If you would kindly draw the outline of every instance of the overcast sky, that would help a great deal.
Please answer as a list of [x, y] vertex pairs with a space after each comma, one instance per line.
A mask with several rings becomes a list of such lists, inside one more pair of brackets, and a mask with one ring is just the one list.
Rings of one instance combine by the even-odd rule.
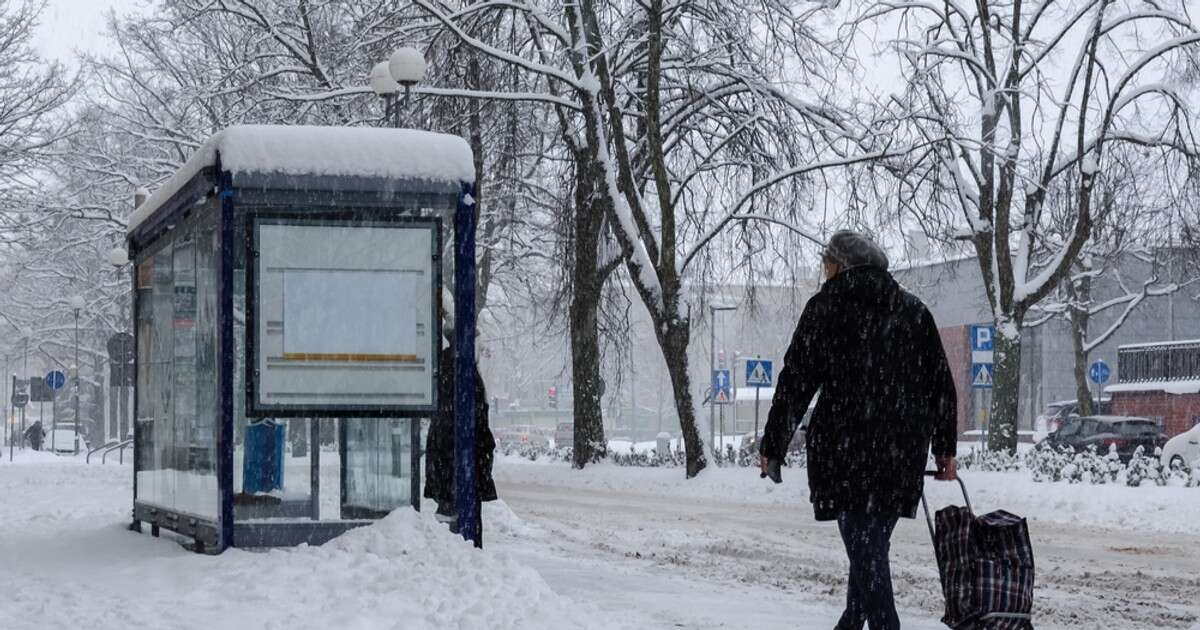
[[35, 41], [38, 50], [44, 57], [55, 58], [70, 64], [76, 51], [93, 52], [99, 51], [104, 44], [101, 34], [104, 29], [105, 16], [110, 9], [114, 9], [119, 13], [129, 12], [146, 4], [149, 0], [49, 0], [42, 16], [40, 29]]

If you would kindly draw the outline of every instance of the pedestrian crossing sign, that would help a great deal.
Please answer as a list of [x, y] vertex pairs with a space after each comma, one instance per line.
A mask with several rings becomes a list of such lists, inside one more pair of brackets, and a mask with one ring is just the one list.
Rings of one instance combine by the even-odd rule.
[[746, 361], [746, 373], [745, 384], [749, 387], [770, 387], [772, 383], [773, 364], [771, 360], [751, 359]]
[[972, 373], [971, 386], [974, 388], [989, 389], [993, 387], [993, 363], [972, 363]]

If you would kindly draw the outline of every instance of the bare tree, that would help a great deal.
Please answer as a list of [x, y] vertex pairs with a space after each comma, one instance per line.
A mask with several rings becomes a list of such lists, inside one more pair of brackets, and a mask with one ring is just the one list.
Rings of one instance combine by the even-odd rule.
[[[1097, 192], [1099, 198], [1088, 241], [1056, 290], [1031, 309], [1027, 328], [1058, 319], [1068, 322], [1073, 347], [1076, 393], [1082, 415], [1094, 413], [1088, 380], [1089, 357], [1092, 351], [1110, 339], [1144, 303], [1153, 299], [1174, 296], [1200, 281], [1199, 271], [1191, 267], [1182, 235], [1193, 231], [1192, 218], [1184, 210], [1190, 203], [1187, 186], [1177, 186], [1174, 181], [1186, 181], [1195, 166], [1192, 160], [1179, 161], [1173, 152], [1118, 145], [1111, 153]], [[1069, 217], [1061, 208], [1071, 200], [1068, 194], [1047, 200], [1048, 207], [1060, 209], [1056, 214]], [[1097, 330], [1092, 324], [1100, 317], [1107, 324]]]
[[[976, 2], [969, 5], [888, 0], [870, 4], [851, 25], [848, 37], [870, 37], [861, 27], [872, 23], [897, 30], [892, 49], [906, 88], [888, 96], [882, 118], [904, 122], [897, 130], [929, 143], [928, 149], [892, 166], [899, 177], [898, 201], [904, 213], [931, 233], [968, 242], [976, 253], [996, 329], [996, 367], [990, 448], [1014, 450], [1017, 436], [1021, 328], [1032, 308], [1057, 288], [1076, 263], [1092, 231], [1097, 190], [1109, 147], [1127, 145], [1193, 155], [1198, 147], [1191, 126], [1193, 105], [1178, 83], [1159, 81], [1193, 54], [1200, 37], [1181, 1], [1152, 5], [1114, 0]], [[1048, 209], [1047, 199], [1065, 192], [1066, 230]]]
[[[571, 333], [578, 352], [589, 353], [588, 313], [595, 313], [595, 290], [614, 264], [625, 264], [632, 286], [649, 312], [667, 365], [687, 453], [687, 475], [696, 475], [706, 464], [694, 403], [687, 356], [692, 321], [687, 276], [691, 264], [704, 260], [705, 247], [729, 226], [763, 221], [807, 235], [802, 206], [787, 194], [807, 185], [806, 178], [830, 169], [888, 156], [886, 141], [857, 126], [832, 103], [823, 71], [834, 75], [838, 62], [806, 24], [815, 9], [772, 2], [749, 8], [714, 2], [651, 2], [644, 4], [587, 0], [560, 6], [510, 2], [474, 5], [458, 10], [427, 0], [414, 3], [468, 46], [544, 81], [539, 98], [555, 103], [563, 138], [576, 162], [575, 255], [577, 309], [571, 320], [588, 324]], [[521, 56], [508, 53], [469, 35], [464, 25], [469, 16], [482, 11], [519, 15], [529, 26], [533, 49]], [[580, 374], [576, 374], [577, 449], [581, 447], [580, 414]]]

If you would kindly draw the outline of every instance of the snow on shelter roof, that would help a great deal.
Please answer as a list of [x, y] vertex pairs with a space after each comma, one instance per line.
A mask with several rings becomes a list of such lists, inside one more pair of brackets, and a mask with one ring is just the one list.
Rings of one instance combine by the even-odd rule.
[[426, 180], [441, 182], [472, 182], [475, 177], [473, 157], [468, 143], [462, 137], [420, 130], [362, 127], [240, 125], [227, 128], [213, 135], [199, 147], [182, 167], [135, 210], [129, 220], [127, 231], [131, 233], [171, 198], [204, 168], [216, 165], [219, 156], [221, 169], [235, 175], [242, 173], [327, 176], [350, 176]]

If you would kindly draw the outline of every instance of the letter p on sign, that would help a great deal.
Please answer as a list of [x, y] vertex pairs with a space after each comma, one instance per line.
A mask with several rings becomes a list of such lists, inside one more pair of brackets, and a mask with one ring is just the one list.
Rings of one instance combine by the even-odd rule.
[[992, 326], [984, 325], [971, 326], [971, 339], [972, 351], [979, 352], [989, 352], [993, 350], [994, 330]]

